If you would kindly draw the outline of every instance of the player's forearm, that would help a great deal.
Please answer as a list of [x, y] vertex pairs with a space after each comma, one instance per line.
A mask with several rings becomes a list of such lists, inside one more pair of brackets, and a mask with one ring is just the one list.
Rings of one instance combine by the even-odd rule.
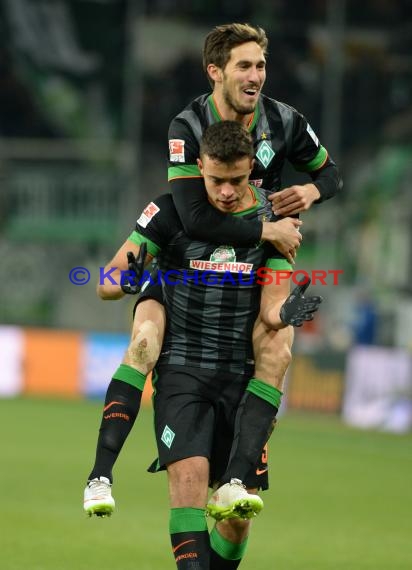
[[245, 220], [218, 211], [208, 203], [202, 180], [196, 178], [184, 180], [176, 180], [171, 182], [172, 194], [175, 206], [185, 231], [192, 238], [204, 241], [242, 246], [254, 246], [260, 241], [262, 230], [262, 223], [256, 220]]
[[325, 166], [317, 171], [310, 173], [310, 175], [314, 183], [320, 194], [320, 198], [316, 200], [317, 204], [331, 198], [337, 194], [343, 187], [343, 182], [336, 164], [332, 160]]
[[125, 296], [125, 294], [122, 290], [120, 284], [121, 277], [121, 273], [119, 269], [117, 269], [108, 275], [102, 274], [98, 283], [97, 282], [96, 291], [98, 296], [103, 300], [117, 300]]

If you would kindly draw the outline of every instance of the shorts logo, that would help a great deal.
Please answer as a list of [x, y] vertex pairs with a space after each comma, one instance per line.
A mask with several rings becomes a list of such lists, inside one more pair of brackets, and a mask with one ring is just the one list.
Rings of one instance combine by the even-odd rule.
[[262, 475], [268, 471], [268, 465], [267, 467], [268, 459], [268, 445], [266, 444], [263, 449], [262, 451], [261, 458], [261, 462], [259, 466], [256, 470], [256, 475], [258, 476]]
[[152, 202], [148, 204], [148, 205], [143, 211], [141, 215], [137, 221], [137, 224], [144, 228], [146, 228], [151, 219], [160, 211], [160, 208], [154, 203]]
[[172, 445], [173, 441], [175, 437], [175, 433], [166, 425], [163, 431], [163, 433], [161, 437], [161, 441], [170, 449]]
[[267, 142], [266, 139], [259, 144], [258, 151], [257, 150], [256, 157], [266, 169], [270, 163], [275, 155], [275, 153], [271, 147]]
[[185, 141], [181, 139], [169, 139], [169, 153], [171, 162], [178, 162], [185, 163], [185, 154], [184, 149]]

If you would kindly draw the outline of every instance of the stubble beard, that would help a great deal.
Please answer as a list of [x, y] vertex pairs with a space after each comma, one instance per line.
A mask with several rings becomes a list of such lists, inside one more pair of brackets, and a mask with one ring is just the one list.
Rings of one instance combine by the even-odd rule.
[[232, 109], [236, 114], [241, 115], [248, 115], [252, 113], [255, 109], [255, 105], [251, 104], [248, 106], [243, 106], [237, 105], [231, 96], [228, 90], [224, 89], [223, 92], [223, 96], [224, 100], [228, 107]]

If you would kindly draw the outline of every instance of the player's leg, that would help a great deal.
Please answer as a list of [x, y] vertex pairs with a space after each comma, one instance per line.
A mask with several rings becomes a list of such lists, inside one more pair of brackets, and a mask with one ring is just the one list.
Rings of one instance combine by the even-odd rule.
[[210, 543], [211, 547], [210, 562], [210, 567], [214, 570], [234, 570], [238, 568], [246, 551], [251, 524], [251, 520], [231, 519], [217, 522], [210, 533]]
[[207, 504], [207, 513], [217, 520], [232, 518], [250, 519], [257, 515], [263, 507], [263, 500], [255, 493], [249, 493], [246, 488], [246, 483], [249, 488], [267, 488], [267, 474], [264, 470], [263, 476], [257, 477], [255, 464], [253, 472], [244, 474], [248, 476], [242, 481], [234, 477], [228, 482], [221, 484], [225, 473], [234, 443], [235, 431], [239, 406], [248, 384], [249, 374], [239, 375], [238, 378], [232, 377], [232, 383], [229, 377], [222, 378], [222, 385], [224, 380], [224, 389], [220, 388], [220, 404], [216, 418], [215, 437], [210, 465], [211, 475], [211, 482], [216, 486], [220, 485], [212, 494]]
[[199, 570], [209, 570], [210, 543], [204, 508], [207, 499], [209, 472], [209, 463], [207, 457], [192, 457], [172, 463], [167, 466], [171, 511], [170, 509], [169, 529], [173, 553], [178, 570], [187, 570], [195, 568]]
[[171, 545], [178, 570], [209, 570], [210, 545], [205, 513], [209, 478], [209, 458], [211, 454], [215, 425], [215, 409], [214, 400], [220, 396], [214, 387], [217, 383], [216, 373], [178, 365], [161, 365], [156, 368], [157, 373], [154, 400], [154, 421], [158, 451], [157, 471], [167, 466], [171, 510], [169, 521]]
[[[233, 512], [237, 517], [218, 521], [210, 532], [210, 568], [214, 570], [232, 570], [238, 568], [246, 549], [250, 525], [249, 517], [254, 515], [255, 510], [260, 510], [256, 506], [261, 499], [257, 495], [257, 488], [267, 488], [268, 481], [267, 473], [258, 477], [254, 471], [247, 476], [248, 489], [242, 488], [247, 499], [243, 501], [239, 501], [233, 505]], [[225, 389], [221, 391], [219, 399], [221, 403], [216, 414], [215, 427], [215, 436], [210, 463], [210, 483], [220, 481], [228, 461], [233, 440], [236, 412], [241, 398], [247, 384], [247, 376], [239, 376], [237, 381], [234, 377], [231, 387], [229, 378], [225, 378]], [[241, 504], [251, 507], [246, 510]]]
[[[237, 488], [240, 496], [244, 491], [238, 481], [243, 482], [246, 476], [255, 465], [273, 429], [283, 390], [284, 377], [291, 360], [291, 348], [293, 340], [293, 328], [289, 327], [276, 331], [268, 329], [258, 317], [255, 325], [253, 335], [253, 342], [255, 354], [255, 376], [250, 380], [238, 409], [235, 428], [235, 435], [228, 465], [221, 481], [226, 490], [233, 479], [234, 486], [227, 498], [232, 500]], [[213, 499], [208, 506], [213, 505]], [[221, 489], [217, 489], [218, 496]], [[210, 514], [214, 515], [211, 509]]]
[[135, 313], [130, 343], [121, 364], [114, 374], [107, 390], [105, 400], [97, 445], [95, 462], [84, 493], [84, 508], [89, 515], [95, 514], [101, 516], [110, 515], [114, 508], [114, 500], [111, 495], [112, 469], [125, 442], [133, 426], [139, 411], [142, 393], [147, 375], [152, 369], [158, 357], [162, 343], [165, 325], [165, 314], [163, 305], [152, 298], [147, 298], [138, 303]]

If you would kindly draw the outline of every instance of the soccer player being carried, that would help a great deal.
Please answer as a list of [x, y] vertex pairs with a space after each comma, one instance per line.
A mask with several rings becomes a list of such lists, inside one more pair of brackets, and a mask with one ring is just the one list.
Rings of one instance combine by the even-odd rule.
[[[150, 470], [167, 469], [170, 498], [170, 535], [177, 568], [188, 569], [195, 558], [199, 570], [212, 568], [235, 568], [239, 565], [246, 547], [251, 518], [262, 509], [263, 503], [256, 491], [268, 488], [268, 468], [260, 462], [263, 447], [269, 437], [282, 395], [282, 384], [276, 387], [255, 376], [252, 338], [263, 335], [269, 349], [271, 332], [283, 331], [292, 337], [291, 323], [299, 326], [305, 320], [311, 320], [321, 301], [319, 297], [303, 298], [305, 286], [299, 287], [290, 295], [290, 280], [268, 279], [265, 286], [260, 286], [257, 272], [263, 268], [271, 276], [279, 270], [292, 272], [292, 264], [268, 241], [262, 240], [251, 246], [222, 246], [213, 241], [193, 240], [184, 230], [170, 194], [164, 194], [152, 202], [149, 216], [147, 208], [138, 219], [135, 230], [106, 267], [118, 268], [112, 273], [115, 283], [108, 282], [98, 287], [100, 296], [107, 299], [119, 299], [134, 283], [123, 278], [123, 291], [120, 284], [122, 273], [147, 246], [146, 264], [156, 255], [162, 282], [166, 329], [158, 328], [157, 342], [162, 348], [156, 367], [155, 393], [153, 398], [158, 459]], [[219, 121], [207, 128], [202, 138], [197, 166], [204, 180], [208, 201], [215, 209], [249, 221], [271, 218], [271, 204], [262, 190], [248, 182], [255, 161], [252, 135], [237, 121]], [[111, 382], [137, 388], [137, 375], [118, 379]], [[130, 413], [127, 402], [117, 398], [113, 403], [124, 416]], [[205, 515], [208, 511], [217, 521], [209, 536]], [[221, 485], [208, 502], [208, 485]]]

